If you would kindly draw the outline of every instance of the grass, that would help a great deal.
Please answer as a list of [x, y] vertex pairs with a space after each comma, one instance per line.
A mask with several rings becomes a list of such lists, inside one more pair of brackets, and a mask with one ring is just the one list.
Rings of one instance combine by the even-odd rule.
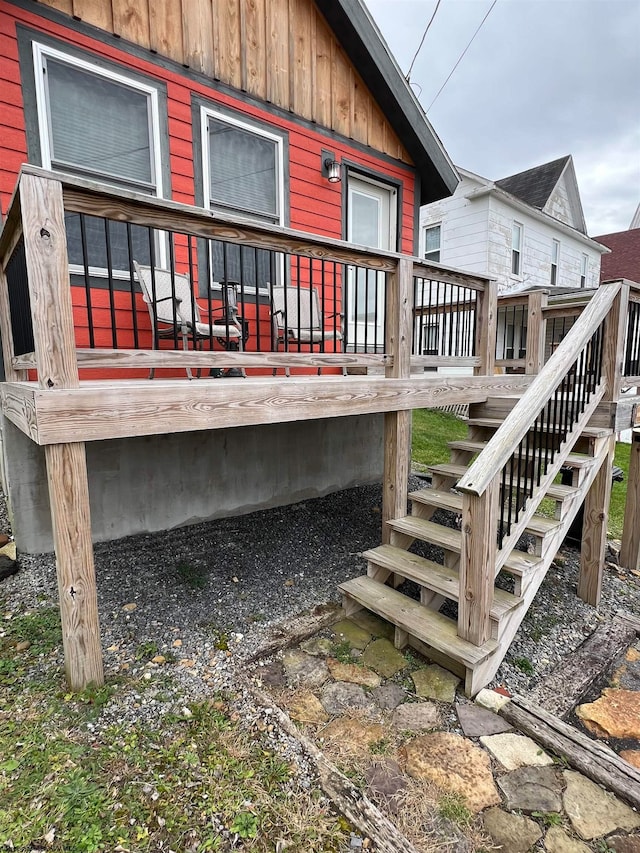
[[[59, 663], [61, 638], [56, 609], [44, 609], [5, 616], [0, 625], [0, 674], [0, 702], [0, 844], [15, 851], [47, 850], [53, 853], [97, 853], [116, 850], [143, 853], [160, 850], [199, 853], [207, 851], [250, 850], [259, 853], [277, 850], [336, 851], [344, 849], [349, 830], [317, 790], [305, 791], [297, 784], [294, 769], [257, 729], [243, 723], [233, 706], [233, 695], [216, 695], [205, 701], [188, 704], [185, 710], [135, 722], [121, 722], [113, 709], [107, 718], [105, 711], [114, 699], [119, 706], [133, 702], [142, 685], [140, 677], [130, 672], [98, 689], [90, 688], [79, 694], [67, 692]], [[165, 688], [171, 675], [163, 668], [160, 685]], [[30, 640], [30, 648], [18, 651], [18, 644]], [[145, 657], [153, 650], [139, 647]]]
[[[448, 462], [450, 457], [447, 441], [466, 439], [467, 431], [466, 424], [454, 415], [437, 410], [421, 409], [413, 412], [412, 459], [417, 469], [426, 469], [427, 465]], [[629, 471], [631, 444], [617, 443], [614, 460], [614, 464], [624, 470], [625, 478], [623, 482], [613, 483], [608, 524], [608, 533], [611, 538], [620, 539], [622, 535], [627, 484]], [[549, 514], [553, 515], [552, 502], [547, 500], [548, 507], [542, 506], [544, 515], [546, 507]]]

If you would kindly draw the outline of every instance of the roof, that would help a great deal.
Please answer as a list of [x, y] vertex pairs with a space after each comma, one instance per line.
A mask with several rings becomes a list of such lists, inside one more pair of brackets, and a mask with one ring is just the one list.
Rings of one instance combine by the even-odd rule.
[[542, 210], [549, 199], [570, 159], [569, 155], [556, 160], [495, 181], [495, 185], [519, 198], [527, 204]]
[[602, 257], [601, 264], [601, 281], [624, 278], [640, 283], [640, 227], [629, 230], [600, 236], [594, 239], [611, 249], [610, 253]]
[[459, 177], [440, 140], [428, 120], [424, 111], [392, 55], [380, 31], [361, 0], [315, 0], [316, 4], [335, 34], [349, 58], [369, 88], [412, 158], [420, 177], [420, 204], [426, 204], [450, 196], [459, 182]]

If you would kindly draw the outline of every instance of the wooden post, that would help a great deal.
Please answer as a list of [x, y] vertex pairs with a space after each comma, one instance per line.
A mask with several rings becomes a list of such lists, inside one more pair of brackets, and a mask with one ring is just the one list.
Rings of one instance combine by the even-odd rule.
[[493, 376], [495, 371], [496, 336], [497, 324], [497, 281], [487, 281], [483, 290], [477, 292], [476, 343], [476, 356], [480, 358], [481, 364], [473, 370], [475, 375]]
[[[53, 529], [67, 679], [72, 689], [79, 690], [91, 683], [98, 685], [104, 683], [89, 508], [89, 498], [84, 443], [46, 446], [45, 453]], [[19, 189], [33, 327], [35, 351], [39, 386], [44, 389], [75, 388], [79, 386], [66, 240], [62, 186], [58, 180], [28, 174], [21, 176]]]
[[[411, 448], [411, 432], [412, 410], [384, 413], [384, 464], [383, 483], [382, 542], [388, 544], [392, 535], [388, 523], [391, 519], [406, 516], [408, 483]], [[410, 374], [410, 364], [413, 323], [413, 262], [406, 258], [400, 258], [396, 272], [388, 275], [386, 295], [386, 332], [385, 351], [393, 357], [392, 365], [386, 368], [386, 377], [391, 378], [408, 378]]]
[[620, 555], [620, 565], [630, 570], [640, 570], [640, 430], [634, 430], [632, 434], [632, 440], [629, 471], [626, 487], [626, 498], [623, 531]]
[[485, 643], [491, 635], [490, 613], [493, 602], [497, 545], [496, 537], [499, 481], [496, 476], [481, 496], [463, 494], [462, 533], [462, 543], [459, 572], [460, 593], [458, 607], [458, 636], [477, 645]]
[[548, 291], [534, 291], [528, 295], [528, 314], [525, 374], [539, 374], [544, 364], [546, 333], [546, 323], [544, 315], [544, 310], [548, 302]]
[[[625, 334], [628, 310], [629, 292], [629, 284], [623, 283], [604, 322], [603, 374], [608, 384], [602, 400], [617, 402], [620, 392], [623, 369]], [[610, 286], [605, 284], [600, 287]]]
[[608, 444], [607, 451], [600, 468], [587, 494], [584, 504], [584, 514], [580, 570], [577, 593], [582, 600], [596, 608], [599, 604], [601, 593], [607, 535], [607, 526], [611, 489], [611, 470], [615, 449], [615, 434], [607, 440]]

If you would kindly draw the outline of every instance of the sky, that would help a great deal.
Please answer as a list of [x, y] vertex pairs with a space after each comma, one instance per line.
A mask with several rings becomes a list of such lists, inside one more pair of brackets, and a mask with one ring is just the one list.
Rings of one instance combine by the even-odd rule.
[[[571, 153], [573, 158], [589, 235], [594, 236], [628, 229], [640, 200], [640, 0], [498, 0], [444, 89], [432, 102], [494, 0], [442, 0], [411, 72], [410, 82], [431, 123], [454, 163], [493, 181]], [[364, 0], [405, 76], [437, 0]]]

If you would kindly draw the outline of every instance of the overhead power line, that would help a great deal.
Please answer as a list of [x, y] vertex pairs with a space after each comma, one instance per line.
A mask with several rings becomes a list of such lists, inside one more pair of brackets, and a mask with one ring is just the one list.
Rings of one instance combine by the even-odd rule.
[[408, 71], [406, 75], [406, 80], [409, 81], [411, 72], [414, 64], [422, 47], [428, 32], [434, 19], [440, 5], [441, 0], [437, 0], [436, 6], [430, 19], [427, 24], [417, 49], [409, 67]]
[[431, 109], [441, 93], [453, 75], [471, 45], [491, 12], [496, 4], [498, 0], [493, 0], [492, 4], [477, 28], [446, 79], [433, 99], [426, 112], [428, 113]]

